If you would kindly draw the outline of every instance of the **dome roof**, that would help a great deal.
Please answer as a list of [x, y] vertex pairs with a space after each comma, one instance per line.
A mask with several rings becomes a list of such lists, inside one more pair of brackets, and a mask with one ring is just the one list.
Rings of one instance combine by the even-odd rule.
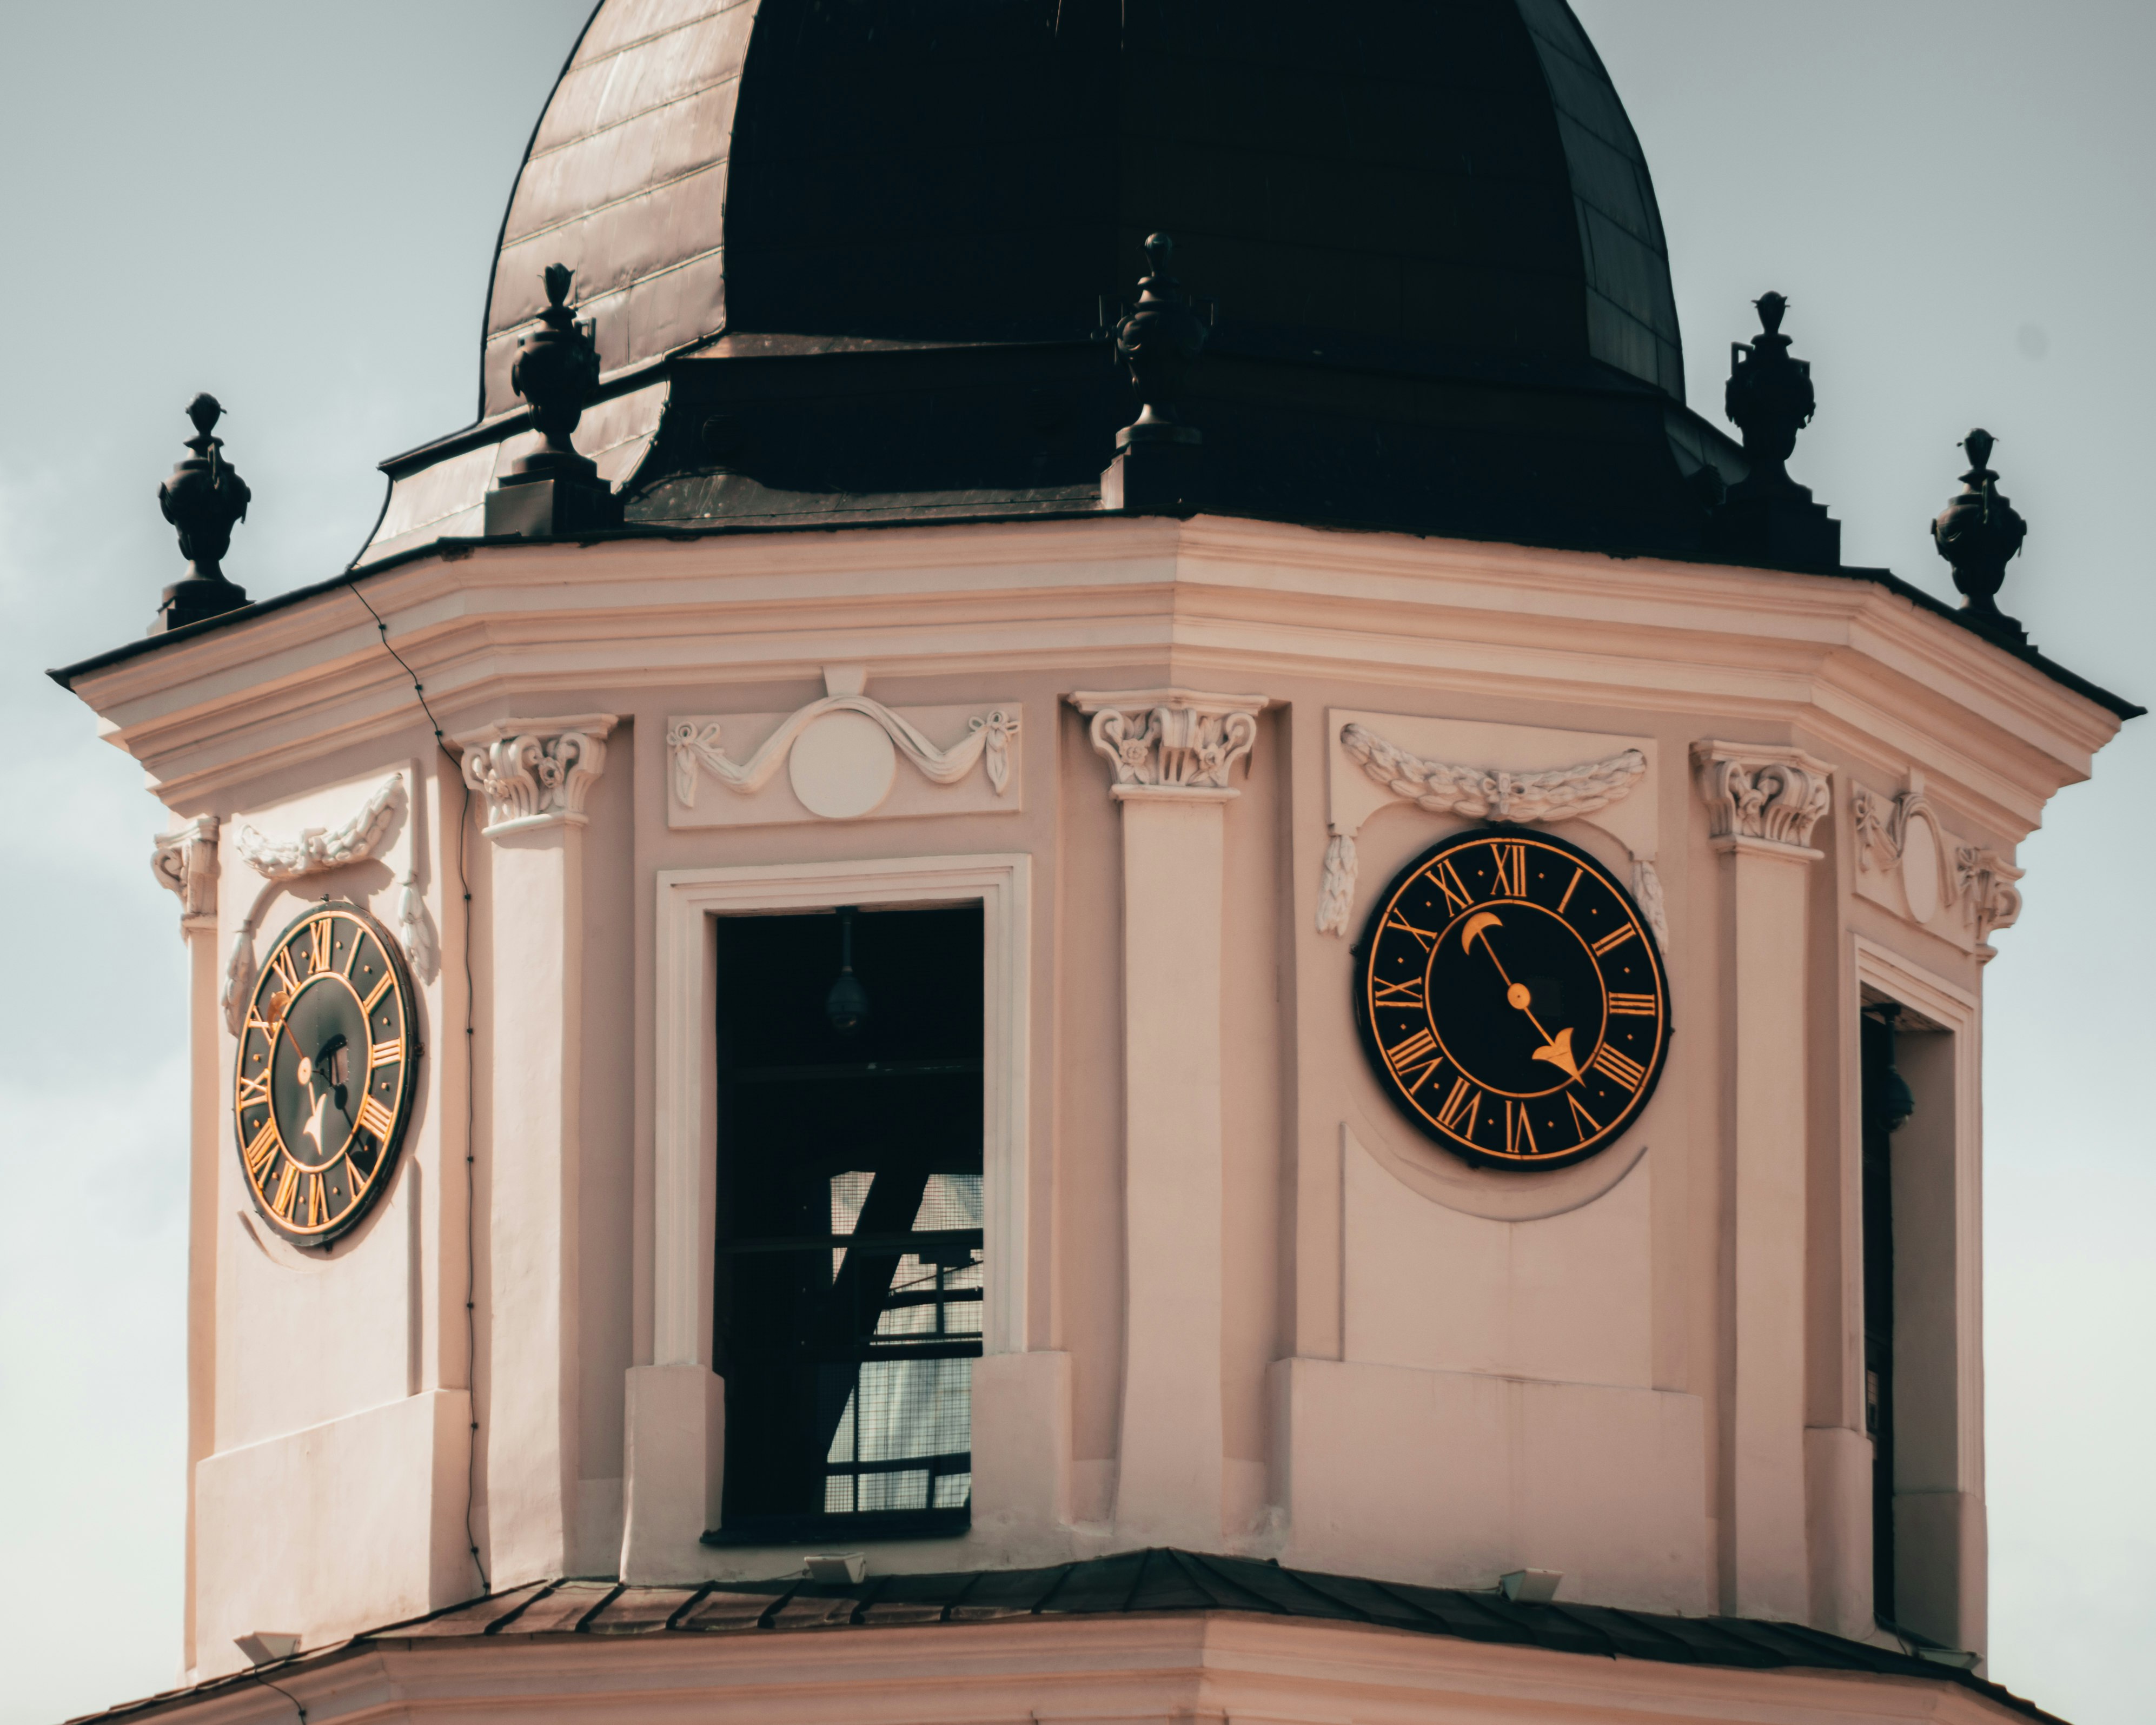
[[1378, 372], [1413, 373], [1480, 360], [1553, 381], [1609, 369], [1681, 402], [1682, 361], [1661, 225], [1639, 144], [1599, 59], [1563, 0], [603, 0], [588, 25], [535, 131], [503, 227], [487, 316], [482, 416], [514, 408], [507, 373], [517, 337], [542, 307], [542, 267], [567, 263], [608, 373], [726, 337], [776, 336], [941, 343], [1060, 339], [1093, 330], [1133, 295], [1147, 233], [1172, 231], [1183, 281], [1216, 307], [1222, 348], [1345, 357]]

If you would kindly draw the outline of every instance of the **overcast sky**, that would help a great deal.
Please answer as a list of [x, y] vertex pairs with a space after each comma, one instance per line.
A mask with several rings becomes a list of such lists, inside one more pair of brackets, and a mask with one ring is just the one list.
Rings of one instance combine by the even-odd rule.
[[[0, 1725], [31, 1725], [156, 1691], [175, 1679], [180, 1620], [183, 1394], [182, 955], [175, 905], [146, 867], [161, 811], [85, 710], [41, 673], [137, 635], [182, 564], [154, 501], [198, 388], [228, 403], [227, 451], [256, 497], [226, 568], [259, 598], [335, 572], [363, 542], [382, 495], [376, 461], [470, 420], [488, 258], [524, 143], [586, 8], [585, 0], [377, 0], [363, 8], [271, 0], [29, 6], [0, 13], [0, 225], [9, 257], [0, 437], [0, 720], [15, 814], [0, 829]], [[1998, 434], [2002, 487], [2032, 525], [2002, 600], [2054, 658], [2128, 696], [2156, 697], [2156, 593], [2148, 549], [2156, 377], [2147, 292], [2156, 278], [2156, 9], [2140, 0], [1810, 0], [1795, 8], [1719, 0], [1575, 0], [1644, 141], [1671, 240], [1693, 406], [1717, 418], [1728, 343], [1754, 327], [1748, 302], [1769, 287], [1789, 295], [1794, 352], [1812, 362], [1821, 408], [1790, 465], [1845, 522], [1845, 553], [1953, 596], [1925, 527], [1954, 490], [1958, 438], [1979, 423]], [[2156, 719], [2131, 726], [2022, 850], [2027, 908], [1984, 977], [1992, 1676], [2079, 1725], [2142, 1725], [2156, 1594], [2156, 1132], [2143, 1094], [2156, 1042], [2147, 866], [2156, 832]]]

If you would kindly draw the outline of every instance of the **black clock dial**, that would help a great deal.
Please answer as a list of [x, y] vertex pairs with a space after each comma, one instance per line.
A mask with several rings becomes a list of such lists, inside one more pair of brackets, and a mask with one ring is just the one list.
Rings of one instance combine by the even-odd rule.
[[1628, 892], [1590, 855], [1565, 842], [1518, 828], [1490, 828], [1460, 834], [1435, 847], [1400, 873], [1378, 902], [1357, 952], [1358, 1017], [1373, 1068], [1395, 1106], [1425, 1135], [1470, 1161], [1486, 1165], [1551, 1168], [1581, 1160], [1616, 1141], [1652, 1096], [1667, 1051], [1671, 1019], [1663, 961], [1645, 917]]
[[274, 944], [257, 983], [239, 1040], [233, 1108], [242, 1169], [258, 1212], [281, 1235], [307, 1244], [325, 1244], [357, 1223], [387, 1183], [409, 1115], [417, 1058], [412, 985], [393, 938], [366, 912], [350, 904], [326, 903], [305, 912]]

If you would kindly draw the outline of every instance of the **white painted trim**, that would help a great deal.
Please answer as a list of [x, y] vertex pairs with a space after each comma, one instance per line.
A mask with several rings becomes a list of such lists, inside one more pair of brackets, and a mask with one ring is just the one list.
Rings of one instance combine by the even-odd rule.
[[[1863, 988], [1866, 984], [1953, 1034], [1956, 1313], [1957, 1477], [1959, 1490], [1980, 1497], [1984, 1494], [1982, 1255], [1981, 1006], [1979, 997], [1861, 935], [1854, 935], [1856, 1010], [1861, 1010]], [[1861, 1303], [1853, 1322], [1862, 1322]]]
[[716, 952], [708, 919], [762, 911], [979, 902], [983, 907], [985, 1028], [983, 1050], [985, 1300], [983, 1351], [989, 1355], [1024, 1351], [1028, 1148], [1030, 857], [1020, 853], [698, 868], [660, 871], [657, 880], [655, 1163], [654, 1187], [654, 1364], [705, 1363], [704, 1321], [713, 1276], [702, 1224], [714, 1199], [706, 1123], [710, 1113], [707, 1005], [713, 985]]

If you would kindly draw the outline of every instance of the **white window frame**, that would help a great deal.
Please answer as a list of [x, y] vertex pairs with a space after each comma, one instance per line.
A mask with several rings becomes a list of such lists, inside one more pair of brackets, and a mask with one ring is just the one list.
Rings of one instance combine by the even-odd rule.
[[653, 1302], [654, 1363], [709, 1365], [711, 1341], [716, 1108], [716, 939], [712, 924], [719, 916], [858, 906], [865, 909], [980, 904], [983, 933], [983, 1354], [1023, 1352], [1025, 1332], [1030, 857], [1022, 854], [990, 854], [662, 870], [657, 876]]

